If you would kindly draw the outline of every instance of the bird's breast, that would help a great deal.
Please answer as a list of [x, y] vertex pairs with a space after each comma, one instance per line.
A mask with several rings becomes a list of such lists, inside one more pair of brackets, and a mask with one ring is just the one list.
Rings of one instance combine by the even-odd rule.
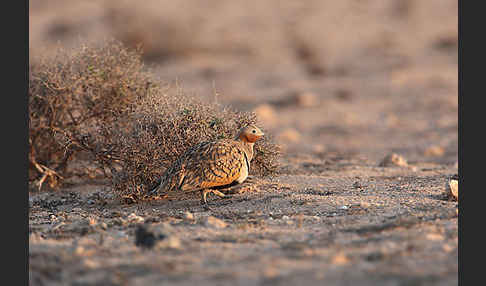
[[244, 154], [245, 165], [244, 163], [241, 168], [240, 175], [236, 180], [239, 183], [243, 183], [241, 182], [245, 181], [248, 176], [249, 170], [249, 161], [245, 153]]

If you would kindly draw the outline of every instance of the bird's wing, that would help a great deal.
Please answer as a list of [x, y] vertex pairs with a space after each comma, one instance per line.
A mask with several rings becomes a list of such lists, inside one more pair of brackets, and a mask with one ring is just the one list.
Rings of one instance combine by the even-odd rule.
[[245, 164], [244, 151], [238, 142], [231, 140], [222, 140], [200, 145], [188, 153], [181, 167], [183, 168], [180, 189], [186, 191], [209, 188], [217, 186], [221, 186], [230, 184], [236, 180], [240, 175], [242, 168]]

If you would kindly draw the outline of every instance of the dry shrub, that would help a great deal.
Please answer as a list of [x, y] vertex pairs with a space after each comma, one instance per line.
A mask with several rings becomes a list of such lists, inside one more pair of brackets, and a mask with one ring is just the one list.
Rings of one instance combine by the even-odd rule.
[[99, 46], [85, 46], [72, 50], [58, 49], [54, 57], [41, 58], [31, 62], [29, 80], [29, 138], [30, 150], [29, 155], [30, 161], [29, 176], [31, 180], [41, 178], [41, 184], [45, 179], [49, 179], [51, 186], [55, 186], [58, 178], [69, 176], [66, 168], [69, 161], [84, 150], [97, 155], [102, 150], [87, 150], [90, 130], [100, 125], [114, 120], [131, 110], [134, 104], [150, 92], [150, 77], [143, 69], [143, 64], [137, 51], [130, 51], [124, 48], [120, 43], [113, 40], [109, 40]]
[[[155, 185], [165, 169], [188, 148], [199, 142], [224, 138], [234, 138], [238, 129], [247, 124], [257, 123], [255, 114], [237, 111], [217, 104], [201, 102], [192, 96], [185, 94], [180, 87], [163, 86], [155, 82], [152, 75], [144, 70], [139, 51], [128, 51], [117, 41], [109, 41], [100, 47], [85, 47], [70, 53], [62, 50], [55, 59], [50, 59], [31, 66], [29, 94], [31, 163], [33, 171], [37, 170], [43, 178], [50, 178], [52, 184], [58, 177], [50, 171], [63, 176], [70, 175], [65, 172], [67, 164], [80, 158], [83, 152], [112, 181], [112, 190], [121, 197], [139, 198]], [[279, 149], [272, 141], [271, 137], [265, 136], [264, 140], [255, 143], [255, 153], [251, 174], [266, 176], [277, 172]]]
[[[254, 113], [241, 112], [216, 104], [202, 102], [184, 93], [179, 86], [174, 87], [160, 88], [161, 92], [152, 94], [142, 99], [133, 111], [124, 118], [128, 124], [129, 128], [125, 129], [116, 128], [119, 122], [112, 122], [113, 126], [105, 125], [99, 129], [97, 137], [103, 139], [104, 148], [116, 150], [116, 157], [120, 159], [119, 168], [113, 168], [113, 190], [121, 197], [128, 197], [135, 200], [142, 197], [159, 182], [160, 177], [169, 165], [180, 155], [193, 145], [201, 142], [227, 138], [234, 138], [238, 130], [242, 127], [249, 124], [258, 124]], [[255, 155], [250, 174], [264, 176], [276, 173], [278, 166], [279, 147], [273, 143], [270, 135], [255, 143]]]

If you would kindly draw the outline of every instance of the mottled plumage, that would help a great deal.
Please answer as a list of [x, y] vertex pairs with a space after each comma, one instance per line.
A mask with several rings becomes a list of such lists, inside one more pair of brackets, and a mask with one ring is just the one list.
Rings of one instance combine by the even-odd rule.
[[165, 194], [173, 191], [186, 192], [201, 191], [201, 201], [206, 204], [206, 195], [211, 192], [219, 196], [225, 196], [216, 189], [229, 187], [243, 182], [248, 176], [251, 161], [253, 157], [253, 144], [264, 134], [255, 125], [250, 125], [241, 129], [235, 139], [225, 139], [209, 142], [204, 142], [196, 145], [190, 148], [175, 161], [166, 171], [162, 176], [160, 184], [150, 193], [155, 194]]

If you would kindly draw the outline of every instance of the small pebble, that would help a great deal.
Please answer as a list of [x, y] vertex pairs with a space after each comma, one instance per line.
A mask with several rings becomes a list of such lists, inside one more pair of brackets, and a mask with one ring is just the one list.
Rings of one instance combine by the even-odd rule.
[[439, 241], [444, 240], [444, 238], [441, 234], [435, 233], [428, 233], [426, 236], [427, 239], [430, 240], [435, 241]]
[[84, 254], [85, 250], [86, 249], [82, 246], [77, 246], [74, 251], [74, 254], [81, 256]]
[[455, 249], [451, 246], [447, 244], [444, 244], [443, 246], [443, 250], [446, 252], [450, 252], [454, 250]]
[[194, 220], [194, 216], [193, 213], [192, 213], [188, 211], [186, 211], [185, 213], [184, 211], [183, 218], [186, 220]]
[[155, 234], [152, 230], [143, 225], [139, 225], [136, 230], [135, 233], [135, 245], [142, 248], [149, 249], [153, 248], [158, 240], [166, 238], [165, 237], [165, 235], [159, 235]]
[[168, 249], [166, 248], [175, 249], [180, 249], [182, 244], [181, 245], [181, 240], [177, 237], [173, 235], [169, 235], [169, 236], [162, 240], [158, 240], [156, 244], [156, 249]]
[[340, 253], [336, 255], [332, 258], [332, 264], [341, 266], [349, 263], [349, 258], [348, 260], [347, 256], [342, 253]]
[[132, 213], [128, 215], [127, 219], [128, 221], [133, 223], [133, 222], [137, 223], [144, 222], [145, 219], [143, 217], [139, 216], [134, 213]]
[[404, 167], [408, 166], [407, 160], [402, 156], [393, 152], [385, 157], [379, 165], [380, 166], [388, 167], [391, 166], [397, 166]]
[[446, 194], [448, 197], [453, 199], [457, 201], [458, 199], [458, 180], [454, 179], [450, 179], [448, 183], [446, 185]]
[[445, 152], [445, 150], [443, 147], [439, 146], [431, 146], [424, 151], [424, 155], [430, 157], [436, 157], [443, 156]]
[[92, 259], [88, 259], [86, 258], [82, 260], [82, 263], [84, 267], [93, 269], [96, 268], [100, 268], [100, 263]]
[[371, 207], [371, 204], [367, 202], [360, 202], [360, 204], [359, 205], [364, 208], [368, 208]]
[[228, 225], [222, 220], [212, 216], [208, 216], [203, 219], [203, 224], [207, 227], [217, 228], [218, 229], [224, 228]]

